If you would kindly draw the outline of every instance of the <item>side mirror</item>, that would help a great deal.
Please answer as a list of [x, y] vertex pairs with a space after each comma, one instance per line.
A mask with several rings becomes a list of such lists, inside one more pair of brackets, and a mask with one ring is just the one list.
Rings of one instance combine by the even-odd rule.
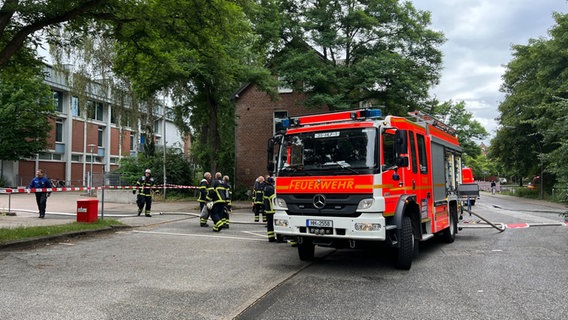
[[399, 169], [395, 167], [394, 170], [394, 172], [392, 176], [393, 181], [397, 181], [400, 180], [400, 177], [397, 171]]
[[274, 138], [270, 138], [267, 142], [267, 169], [270, 174], [272, 174], [274, 173], [275, 165], [273, 160], [274, 152], [274, 147], [275, 143], [274, 142]]
[[409, 165], [409, 158], [406, 156], [396, 157], [396, 165], [399, 167], [408, 167]]
[[408, 153], [407, 138], [407, 130], [397, 130], [395, 134], [395, 149], [397, 156]]

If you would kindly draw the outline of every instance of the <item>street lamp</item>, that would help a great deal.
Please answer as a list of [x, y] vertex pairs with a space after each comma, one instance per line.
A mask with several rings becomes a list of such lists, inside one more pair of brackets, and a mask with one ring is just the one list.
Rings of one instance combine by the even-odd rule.
[[90, 147], [90, 153], [91, 157], [90, 166], [90, 171], [89, 175], [90, 179], [89, 190], [89, 195], [92, 195], [93, 179], [93, 147], [94, 147], [98, 146], [94, 144], [89, 144], [88, 147]]

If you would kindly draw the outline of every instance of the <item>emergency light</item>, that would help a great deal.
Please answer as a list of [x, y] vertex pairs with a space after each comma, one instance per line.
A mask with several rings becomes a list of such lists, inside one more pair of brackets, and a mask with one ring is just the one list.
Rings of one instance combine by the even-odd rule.
[[355, 120], [360, 120], [380, 118], [382, 115], [381, 109], [365, 109], [363, 110], [349, 111], [345, 111], [333, 113], [318, 114], [295, 117], [290, 117], [282, 120], [281, 124], [284, 128], [288, 128], [296, 126], [314, 124], [318, 124], [334, 122], [340, 121]]

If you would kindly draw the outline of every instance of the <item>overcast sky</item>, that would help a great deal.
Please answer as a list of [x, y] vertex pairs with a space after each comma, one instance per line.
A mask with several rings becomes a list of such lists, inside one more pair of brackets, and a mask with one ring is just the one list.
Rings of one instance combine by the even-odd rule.
[[442, 47], [443, 55], [443, 69], [440, 84], [430, 92], [441, 101], [465, 101], [467, 108], [492, 136], [484, 141], [487, 145], [497, 128], [497, 123], [494, 119], [499, 116], [498, 105], [505, 97], [499, 90], [505, 65], [512, 60], [511, 44], [527, 45], [529, 38], [549, 38], [548, 31], [555, 23], [552, 12], [568, 13], [568, 4], [567, 0], [419, 0], [410, 0], [417, 9], [431, 12], [432, 29], [443, 32], [447, 40]]

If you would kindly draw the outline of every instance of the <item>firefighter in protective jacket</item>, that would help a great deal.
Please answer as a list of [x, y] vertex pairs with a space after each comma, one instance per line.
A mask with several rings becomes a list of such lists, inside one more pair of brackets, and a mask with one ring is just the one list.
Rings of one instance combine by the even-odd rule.
[[213, 179], [208, 190], [208, 194], [214, 204], [211, 210], [211, 217], [214, 224], [213, 231], [217, 232], [221, 231], [223, 224], [222, 216], [226, 200], [225, 201], [226, 194], [225, 192], [226, 188], [222, 179], [222, 175], [219, 171], [215, 175], [215, 179]]
[[199, 187], [199, 196], [197, 200], [200, 205], [200, 227], [208, 227], [207, 221], [209, 217], [209, 211], [206, 207], [206, 203], [211, 200], [208, 196], [208, 189], [211, 183], [211, 172], [205, 172], [204, 177], [201, 181]]
[[259, 176], [255, 181], [253, 189], [253, 197], [254, 209], [253, 207], [254, 215], [254, 221], [259, 222], [261, 213], [262, 215], [262, 221], [266, 223], [266, 214], [263, 213], [264, 205], [264, 198], [263, 200], [264, 195], [265, 181], [263, 176]]
[[231, 213], [232, 209], [232, 193], [229, 176], [225, 175], [224, 177], [223, 175], [223, 184], [225, 196], [224, 199], [225, 201], [222, 213], [222, 217], [221, 217], [223, 224], [222, 223], [222, 228], [229, 229], [229, 214]]
[[145, 217], [151, 217], [152, 193], [152, 188], [157, 194], [160, 191], [156, 188], [156, 184], [154, 180], [151, 176], [151, 169], [146, 169], [144, 174], [137, 182], [135, 190], [132, 191], [134, 195], [138, 189], [137, 203], [138, 207], [138, 216], [140, 216], [145, 206]]
[[267, 234], [269, 242], [275, 242], [276, 240], [274, 229], [273, 217], [275, 211], [273, 207], [272, 201], [275, 196], [274, 182], [274, 178], [268, 177], [265, 184], [263, 197], [264, 199], [264, 213], [266, 217], [267, 223]]

